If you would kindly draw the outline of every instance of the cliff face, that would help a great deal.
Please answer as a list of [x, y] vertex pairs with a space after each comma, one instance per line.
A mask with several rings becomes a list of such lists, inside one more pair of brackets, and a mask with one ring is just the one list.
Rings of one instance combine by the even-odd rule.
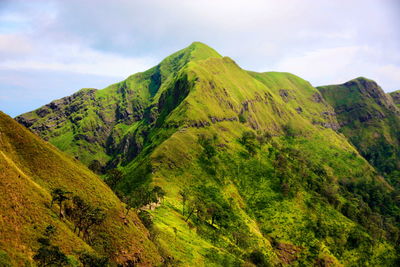
[[345, 134], [367, 160], [381, 172], [387, 175], [400, 169], [399, 145], [400, 131], [400, 112], [396, 104], [398, 100], [396, 92], [390, 95], [384, 93], [382, 89], [373, 81], [363, 78], [358, 78], [342, 84], [318, 87], [321, 93], [328, 102], [334, 107], [338, 121], [341, 126], [340, 131]]

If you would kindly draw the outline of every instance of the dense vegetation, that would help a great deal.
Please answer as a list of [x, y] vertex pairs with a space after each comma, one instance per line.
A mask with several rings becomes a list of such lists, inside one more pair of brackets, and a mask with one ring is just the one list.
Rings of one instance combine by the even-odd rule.
[[340, 130], [369, 162], [383, 175], [389, 178], [389, 180], [394, 186], [398, 181], [398, 172], [400, 165], [400, 111], [390, 95], [386, 95], [380, 87], [373, 81], [361, 77], [343, 84], [318, 87], [324, 97], [335, 109], [338, 120], [342, 126]]
[[[57, 100], [41, 108], [15, 118], [20, 122], [59, 148], [80, 160], [96, 172], [103, 175], [105, 182], [125, 204], [124, 215], [136, 217], [136, 213], [149, 232], [149, 238], [165, 266], [272, 266], [284, 264], [303, 266], [333, 266], [342, 264], [352, 266], [394, 266], [399, 263], [400, 194], [398, 184], [398, 165], [387, 163], [398, 156], [398, 114], [392, 100], [373, 84], [362, 79], [346, 85], [350, 90], [323, 87], [318, 90], [302, 79], [289, 73], [259, 73], [242, 70], [231, 58], [223, 57], [202, 43], [195, 43], [170, 56], [148, 71], [130, 76], [126, 80], [101, 90], [84, 89], [70, 97]], [[382, 138], [371, 138], [370, 127], [376, 129]], [[357, 88], [371, 97], [360, 97]], [[362, 118], [373, 118], [375, 123], [368, 123]], [[352, 119], [354, 114], [359, 115], [359, 120]], [[386, 115], [378, 120], [377, 113]], [[104, 253], [96, 256], [100, 261]], [[108, 216], [98, 226], [106, 223]], [[92, 259], [81, 255], [80, 259]], [[76, 225], [76, 219], [70, 222]]]

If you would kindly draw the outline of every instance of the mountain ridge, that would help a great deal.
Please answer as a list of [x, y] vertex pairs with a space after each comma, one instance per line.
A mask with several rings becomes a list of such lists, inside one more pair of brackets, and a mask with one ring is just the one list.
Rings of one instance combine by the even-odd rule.
[[[149, 231], [157, 236], [156, 243], [160, 251], [169, 256], [172, 265], [236, 266], [246, 264], [303, 264], [348, 265], [381, 264], [389, 266], [397, 261], [396, 250], [399, 205], [395, 200], [399, 193], [362, 155], [362, 150], [341, 133], [347, 122], [347, 115], [337, 111], [337, 94], [329, 95], [328, 89], [314, 87], [308, 82], [292, 74], [275, 72], [259, 73], [244, 70], [228, 57], [223, 57], [203, 44], [195, 43], [187, 48], [179, 51], [147, 71], [133, 75], [124, 81], [100, 90], [78, 95], [69, 103], [40, 117], [41, 109], [18, 116], [17, 120], [48, 140], [56, 146], [100, 172], [116, 168], [123, 172], [123, 177], [114, 189], [119, 195], [132, 196], [153, 186], [160, 186], [166, 191], [165, 200], [154, 210], [150, 211], [153, 223]], [[393, 117], [397, 116], [389, 98], [382, 94], [371, 81], [357, 79], [344, 86], [357, 101], [369, 100], [367, 110], [375, 114], [388, 110]], [[361, 90], [369, 97], [362, 97]]]

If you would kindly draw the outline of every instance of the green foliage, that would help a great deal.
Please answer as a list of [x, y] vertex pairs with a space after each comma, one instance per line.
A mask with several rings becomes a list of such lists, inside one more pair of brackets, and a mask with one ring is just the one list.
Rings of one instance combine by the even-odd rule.
[[247, 131], [243, 132], [242, 136], [239, 141], [246, 149], [249, 154], [249, 155], [253, 156], [256, 154], [256, 150], [258, 146], [256, 138], [256, 134], [252, 131]]
[[83, 239], [89, 240], [90, 236], [89, 235], [89, 231], [93, 226], [102, 224], [106, 217], [106, 214], [99, 208], [91, 206], [78, 196], [73, 196], [73, 206], [69, 209], [67, 213], [74, 223], [75, 227], [74, 232], [77, 231], [77, 235], [80, 236], [81, 231], [83, 234]]
[[267, 261], [266, 257], [265, 256], [262, 252], [258, 250], [255, 250], [251, 252], [248, 257], [251, 262], [257, 266], [263, 266], [261, 267], [270, 266]]
[[12, 265], [11, 259], [10, 258], [6, 252], [2, 250], [0, 250], [0, 266], [9, 267], [13, 266]]
[[82, 263], [84, 267], [104, 267], [109, 266], [109, 261], [107, 257], [99, 257], [93, 254], [87, 253], [82, 253], [79, 258], [80, 262]]
[[199, 144], [203, 147], [203, 153], [202, 158], [203, 156], [204, 160], [211, 160], [217, 153], [217, 152], [214, 145], [217, 140], [217, 136], [215, 135], [211, 138], [207, 138], [206, 136], [202, 135], [200, 135], [198, 139]]
[[153, 203], [157, 203], [161, 202], [164, 198], [166, 194], [166, 192], [159, 186], [155, 186], [152, 190], [148, 190], [147, 188], [143, 186], [143, 187], [137, 189], [130, 193], [130, 195], [122, 195], [121, 199], [126, 205], [126, 216], [130, 210], [131, 209], [133, 209], [138, 212], [142, 212], [142, 208], [149, 204]]
[[395, 104], [374, 81], [359, 77], [343, 84], [317, 87], [329, 103], [337, 110], [338, 116], [338, 121], [342, 122], [343, 126], [341, 131], [352, 143], [363, 156], [383, 175], [388, 176], [393, 172], [397, 171], [400, 163], [399, 137], [400, 125], [399, 109]]
[[101, 174], [103, 171], [103, 167], [100, 162], [100, 161], [96, 159], [92, 161], [88, 166], [89, 169], [93, 171], [93, 172], [97, 174]]
[[[40, 133], [54, 144], [88, 164], [96, 160], [108, 170], [117, 168], [124, 172], [124, 179], [109, 183], [112, 190], [117, 190], [126, 203], [126, 217], [131, 208], [136, 209], [143, 223], [149, 228], [151, 240], [157, 244], [159, 253], [173, 265], [239, 266], [245, 261], [261, 266], [287, 264], [309, 266], [319, 263], [355, 266], [393, 266], [397, 258], [399, 196], [360, 154], [364, 156], [384, 175], [390, 171], [392, 184], [396, 184], [395, 165], [382, 160], [396, 158], [397, 137], [388, 122], [399, 123], [389, 115], [383, 123], [373, 121], [367, 131], [363, 130], [363, 119], [386, 113], [379, 103], [368, 101], [366, 110], [352, 107], [364, 107], [364, 100], [352, 84], [350, 92], [322, 93], [326, 99], [307, 81], [288, 73], [259, 73], [244, 71], [232, 59], [220, 57], [214, 50], [196, 42], [189, 47], [172, 55], [155, 67], [143, 73], [138, 73], [119, 83], [95, 92], [85, 90], [72, 97], [72, 105], [77, 109], [57, 128], [40, 127], [61, 114], [53, 111], [41, 119], [41, 111], [25, 114], [20, 120], [36, 119], [32, 129], [50, 129]], [[360, 120], [354, 120], [352, 116], [343, 117], [342, 106]], [[154, 210], [144, 210], [146, 205], [155, 202], [160, 205]], [[343, 124], [350, 123], [340, 130], [348, 139], [335, 131], [340, 128], [337, 119]], [[386, 138], [391, 145], [384, 145]]]
[[52, 197], [51, 206], [52, 206], [54, 202], [57, 202], [59, 206], [59, 216], [61, 219], [62, 215], [62, 211], [63, 205], [62, 207], [63, 202], [70, 199], [68, 195], [72, 193], [60, 188], [55, 188], [51, 193]]
[[116, 187], [119, 182], [123, 179], [123, 175], [122, 171], [121, 171], [117, 169], [112, 169], [107, 172], [107, 175], [105, 179], [106, 184], [113, 190], [115, 190]]
[[40, 247], [36, 253], [32, 258], [37, 262], [38, 266], [67, 266], [69, 263], [67, 256], [61, 251], [59, 247], [51, 244], [51, 240], [56, 230], [54, 226], [50, 225], [45, 228], [44, 238], [39, 238], [38, 241], [40, 243]]
[[153, 221], [152, 216], [149, 212], [145, 211], [143, 211], [139, 213], [139, 217], [143, 223], [143, 224], [147, 229], [151, 230], [153, 225]]
[[[57, 233], [47, 247], [58, 246], [61, 252], [67, 253], [72, 266], [76, 266], [81, 251], [88, 251], [94, 254], [109, 257], [112, 264], [116, 264], [114, 255], [121, 252], [122, 247], [127, 253], [127, 259], [132, 258], [136, 252], [141, 251], [141, 262], [151, 265], [157, 265], [161, 259], [154, 245], [147, 237], [145, 232], [139, 230], [141, 223], [134, 214], [126, 217], [127, 224], [119, 217], [124, 211], [124, 206], [118, 199], [99, 178], [76, 160], [59, 151], [52, 145], [44, 141], [17, 123], [11, 118], [0, 112], [1, 145], [0, 162], [0, 191], [2, 195], [0, 199], [0, 208], [5, 215], [0, 222], [1, 234], [0, 243], [0, 249], [6, 252], [10, 258], [13, 266], [29, 266], [33, 264], [32, 253], [38, 251], [40, 245], [37, 241], [39, 236], [45, 244], [46, 237], [37, 232], [51, 224], [57, 228]], [[73, 231], [74, 223], [67, 210], [73, 205], [73, 200], [62, 200], [78, 196], [93, 209], [101, 209], [106, 216], [105, 220], [99, 225], [94, 225], [89, 228], [89, 238], [78, 237]], [[61, 200], [62, 220], [58, 216], [59, 200]], [[53, 203], [57, 205], [57, 211], [52, 209], [50, 204], [54, 196]], [[51, 194], [54, 189], [61, 189], [64, 193]], [[74, 192], [66, 195], [65, 192]]]

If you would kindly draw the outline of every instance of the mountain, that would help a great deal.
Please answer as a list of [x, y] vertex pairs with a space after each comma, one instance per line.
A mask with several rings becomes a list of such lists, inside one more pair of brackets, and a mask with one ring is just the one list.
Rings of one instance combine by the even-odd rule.
[[[102, 180], [80, 163], [61, 152], [53, 146], [42, 140], [6, 115], [0, 112], [0, 234], [0, 266], [31, 266], [32, 259], [38, 252], [45, 236], [43, 236], [48, 226], [55, 227], [55, 233], [51, 240], [52, 245], [59, 247], [63, 253], [67, 255], [71, 263], [77, 264], [82, 255], [92, 255], [93, 259], [107, 257], [111, 262], [123, 264], [129, 262], [137, 262], [143, 265], [157, 265], [161, 260], [156, 247], [148, 238], [148, 232], [136, 215], [132, 213], [125, 216], [125, 207]], [[59, 208], [57, 204], [51, 205], [52, 199], [52, 191], [57, 188], [70, 192], [67, 197], [78, 196], [89, 205], [102, 210], [106, 219], [99, 225], [89, 229], [89, 237], [78, 236], [74, 229], [72, 217], [66, 216], [60, 218], [58, 212]]]
[[362, 156], [368, 160], [380, 173], [391, 178], [393, 184], [400, 184], [398, 179], [400, 166], [400, 110], [397, 106], [398, 98], [398, 93], [394, 92], [389, 95], [385, 93], [374, 81], [361, 77], [339, 85], [334, 85], [318, 87], [321, 93], [324, 97], [334, 108], [339, 122], [341, 126], [340, 130], [358, 150]]
[[115, 155], [123, 155], [122, 162], [128, 162], [139, 153], [142, 148], [141, 142], [143, 133], [137, 131], [138, 126], [154, 122], [160, 114], [157, 109], [163, 109], [162, 105], [166, 105], [166, 109], [172, 109], [168, 105], [175, 105], [166, 92], [178, 81], [185, 82], [187, 77], [176, 77], [179, 71], [192, 61], [197, 61], [209, 57], [220, 57], [217, 52], [199, 43], [195, 43], [189, 47], [172, 55], [150, 70], [130, 76], [124, 81], [110, 86], [102, 90], [90, 89], [83, 89], [69, 97], [62, 98], [36, 110], [18, 117], [18, 121], [56, 146], [79, 159], [87, 164], [97, 161], [104, 165], [116, 166], [120, 161], [115, 159]]
[[392, 98], [394, 103], [395, 103], [398, 108], [400, 104], [400, 90], [398, 90], [390, 93], [389, 94], [391, 98]]
[[[356, 146], [341, 132], [344, 122], [327, 96], [308, 82], [292, 74], [275, 72], [258, 73], [244, 70], [228, 57], [223, 57], [207, 45], [197, 42], [172, 55], [150, 70], [132, 75], [125, 80], [101, 90], [84, 89], [73, 95], [53, 102], [34, 111], [19, 116], [15, 119], [43, 138], [100, 173], [117, 168], [125, 174], [113, 189], [121, 196], [136, 197], [144, 195], [149, 189], [158, 187], [165, 191], [165, 196], [150, 204], [151, 208], [138, 213], [148, 228], [165, 264], [173, 266], [232, 266], [305, 265], [330, 266], [353, 265], [393, 266], [398, 263], [400, 194], [358, 151]], [[385, 109], [390, 110], [388, 98]]]

